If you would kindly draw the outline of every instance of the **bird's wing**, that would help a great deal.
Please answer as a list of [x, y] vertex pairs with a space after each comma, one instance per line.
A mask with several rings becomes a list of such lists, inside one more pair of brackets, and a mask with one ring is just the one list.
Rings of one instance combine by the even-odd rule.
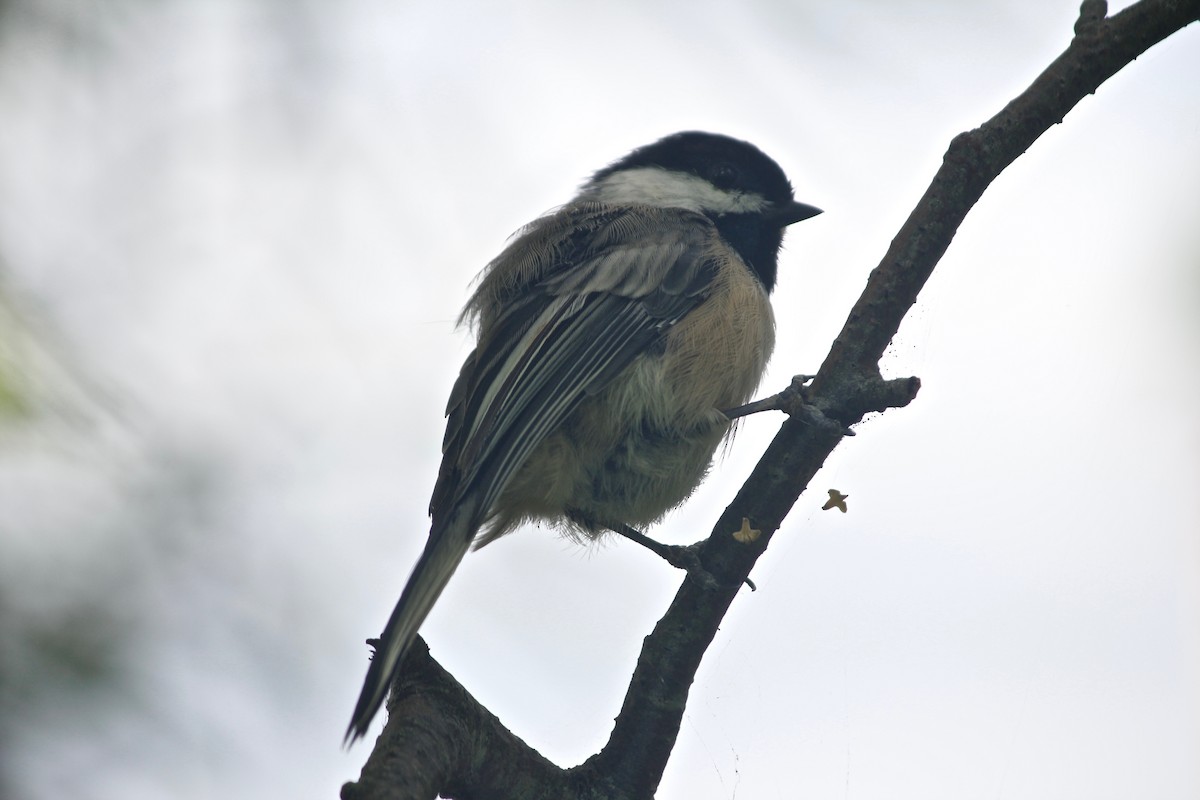
[[480, 344], [467, 360], [449, 399], [443, 461], [430, 509], [434, 518], [433, 535], [438, 535], [438, 519], [469, 496], [477, 517], [472, 528], [482, 524], [495, 500], [532, 451], [588, 396], [599, 392], [640, 355], [655, 345], [669, 328], [705, 299], [722, 264], [714, 251], [715, 228], [703, 216], [676, 208], [573, 206], [534, 223], [489, 268], [465, 315], [478, 316]]

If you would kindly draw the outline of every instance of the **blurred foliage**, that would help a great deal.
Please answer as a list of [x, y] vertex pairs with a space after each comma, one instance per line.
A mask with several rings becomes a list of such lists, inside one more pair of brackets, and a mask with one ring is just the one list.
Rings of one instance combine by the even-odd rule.
[[101, 598], [77, 599], [51, 614], [30, 614], [18, 607], [4, 590], [0, 590], [0, 637], [7, 643], [0, 660], [0, 706], [9, 711], [34, 707], [48, 694], [58, 695], [65, 691], [80, 690], [90, 691], [112, 681], [117, 675], [118, 655], [123, 638], [118, 629], [117, 621]]
[[0, 423], [15, 417], [24, 417], [30, 412], [30, 404], [22, 378], [24, 371], [27, 367], [22, 361], [20, 343], [23, 335], [0, 286]]
[[[81, 581], [71, 575], [70, 560], [87, 550], [76, 531], [62, 536], [33, 522], [24, 511], [30, 495], [44, 494], [38, 475], [48, 465], [75, 468], [89, 436], [87, 426], [76, 424], [103, 413], [94, 393], [88, 390], [82, 374], [57, 348], [45, 324], [33, 323], [20, 297], [7, 288], [0, 272], [0, 469], [7, 480], [0, 495], [0, 642], [0, 742], [14, 742], [31, 721], [65, 707], [79, 708], [80, 700], [108, 695], [121, 676], [121, 657], [128, 644], [130, 626], [124, 623], [112, 579]], [[11, 747], [0, 747], [0, 797], [7, 797], [15, 765], [7, 762]], [[108, 570], [94, 559], [90, 560], [102, 577]], [[69, 506], [70, 496], [62, 495], [57, 502]], [[55, 545], [68, 547], [67, 558]]]

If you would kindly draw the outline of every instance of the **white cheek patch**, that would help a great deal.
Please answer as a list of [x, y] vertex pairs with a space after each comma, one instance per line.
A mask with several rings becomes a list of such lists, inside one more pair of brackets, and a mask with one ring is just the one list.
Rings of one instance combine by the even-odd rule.
[[723, 191], [707, 181], [697, 176], [656, 167], [643, 167], [615, 172], [584, 188], [578, 199], [611, 204], [637, 204], [668, 208], [682, 208], [703, 213], [751, 213], [763, 211], [769, 203], [756, 193]]

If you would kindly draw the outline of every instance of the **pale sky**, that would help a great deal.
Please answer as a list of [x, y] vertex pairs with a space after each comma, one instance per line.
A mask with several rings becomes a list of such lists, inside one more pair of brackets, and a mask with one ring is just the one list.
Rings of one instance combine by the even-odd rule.
[[[0, 321], [37, 412], [0, 425], [0, 621], [14, 645], [1, 665], [23, 694], [0, 687], [0, 773], [24, 798], [330, 797], [359, 771], [370, 743], [339, 749], [369, 652], [423, 543], [448, 391], [470, 341], [453, 323], [474, 276], [519, 226], [568, 199], [590, 171], [678, 129], [708, 129], [752, 140], [785, 167], [800, 199], [827, 212], [789, 230], [774, 299], [780, 341], [763, 393], [817, 368], [866, 278], [935, 171], [951, 137], [991, 117], [1067, 46], [1078, 5], [1072, 2], [433, 3], [128, 0], [99, 9], [67, 0], [25, 0], [0, 12]], [[1069, 114], [993, 185], [962, 228], [884, 360], [885, 375], [922, 377], [915, 403], [870, 419], [833, 454], [759, 563], [702, 666], [659, 798], [1182, 799], [1200, 798], [1200, 476], [1200, 25], [1155, 47]], [[665, 609], [681, 575], [623, 542], [588, 550], [530, 528], [467, 558], [423, 630], [435, 656], [524, 740], [564, 767], [582, 761], [606, 740], [642, 640]], [[684, 544], [705, 535], [781, 422], [765, 414], [750, 420], [694, 499], [650, 533]], [[97, 687], [47, 669], [20, 633], [75, 616], [84, 620], [80, 648], [102, 651], [112, 673]], [[830, 487], [849, 494], [849, 514], [819, 510]]]

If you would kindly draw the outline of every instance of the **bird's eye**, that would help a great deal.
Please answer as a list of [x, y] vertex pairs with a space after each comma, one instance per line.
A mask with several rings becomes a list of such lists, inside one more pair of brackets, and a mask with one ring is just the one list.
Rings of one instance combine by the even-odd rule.
[[730, 188], [738, 183], [740, 176], [740, 172], [733, 164], [726, 162], [720, 162], [712, 166], [709, 177], [712, 183], [719, 188], [726, 189]]

